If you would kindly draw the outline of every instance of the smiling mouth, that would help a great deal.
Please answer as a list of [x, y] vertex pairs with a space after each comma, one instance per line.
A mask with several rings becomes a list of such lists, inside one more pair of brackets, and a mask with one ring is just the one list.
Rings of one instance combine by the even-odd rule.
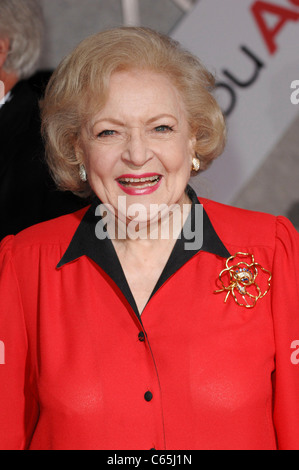
[[154, 186], [161, 180], [162, 176], [160, 175], [153, 175], [155, 176], [136, 178], [118, 178], [117, 181], [123, 186], [127, 188], [143, 189], [147, 187], [152, 187]]

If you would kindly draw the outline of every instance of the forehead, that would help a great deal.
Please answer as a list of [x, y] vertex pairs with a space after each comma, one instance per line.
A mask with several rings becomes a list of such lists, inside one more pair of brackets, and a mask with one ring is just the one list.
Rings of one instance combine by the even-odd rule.
[[169, 113], [173, 113], [176, 117], [185, 115], [185, 109], [182, 97], [176, 86], [173, 83], [167, 75], [150, 71], [134, 70], [113, 73], [110, 79], [107, 96], [104, 106], [99, 114], [105, 113], [109, 110], [113, 110], [127, 114], [131, 113], [140, 114], [149, 112]]

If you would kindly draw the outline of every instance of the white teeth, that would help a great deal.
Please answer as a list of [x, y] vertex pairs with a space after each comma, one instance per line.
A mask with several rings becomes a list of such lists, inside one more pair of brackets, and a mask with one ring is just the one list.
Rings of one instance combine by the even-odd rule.
[[148, 182], [152, 182], [157, 180], [158, 178], [159, 180], [159, 175], [155, 175], [155, 176], [143, 178], [123, 178], [119, 179], [120, 182], [131, 183], [137, 183], [142, 182], [140, 183]]
[[[118, 181], [122, 184], [126, 184], [127, 187], [131, 187], [131, 183], [135, 183], [135, 188], [137, 189], [141, 189], [147, 187], [153, 186], [157, 184], [161, 177], [159, 175], [155, 175], [155, 176], [140, 178], [120, 178]], [[137, 187], [136, 183], [141, 183]]]

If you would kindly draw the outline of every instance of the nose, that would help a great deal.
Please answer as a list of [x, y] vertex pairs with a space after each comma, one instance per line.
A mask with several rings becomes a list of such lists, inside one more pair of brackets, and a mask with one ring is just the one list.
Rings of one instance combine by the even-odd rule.
[[146, 140], [138, 128], [132, 130], [128, 139], [126, 143], [125, 149], [123, 151], [122, 155], [122, 159], [132, 166], [141, 167], [151, 159], [153, 155], [153, 153], [148, 147]]

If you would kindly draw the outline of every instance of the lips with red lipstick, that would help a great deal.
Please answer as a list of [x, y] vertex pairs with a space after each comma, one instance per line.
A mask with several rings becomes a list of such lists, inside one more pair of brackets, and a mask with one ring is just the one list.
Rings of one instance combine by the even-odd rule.
[[162, 177], [160, 174], [154, 173], [150, 173], [146, 174], [137, 175], [129, 174], [125, 174], [120, 176], [116, 180], [119, 186], [128, 194], [148, 194], [156, 190], [160, 184]]

